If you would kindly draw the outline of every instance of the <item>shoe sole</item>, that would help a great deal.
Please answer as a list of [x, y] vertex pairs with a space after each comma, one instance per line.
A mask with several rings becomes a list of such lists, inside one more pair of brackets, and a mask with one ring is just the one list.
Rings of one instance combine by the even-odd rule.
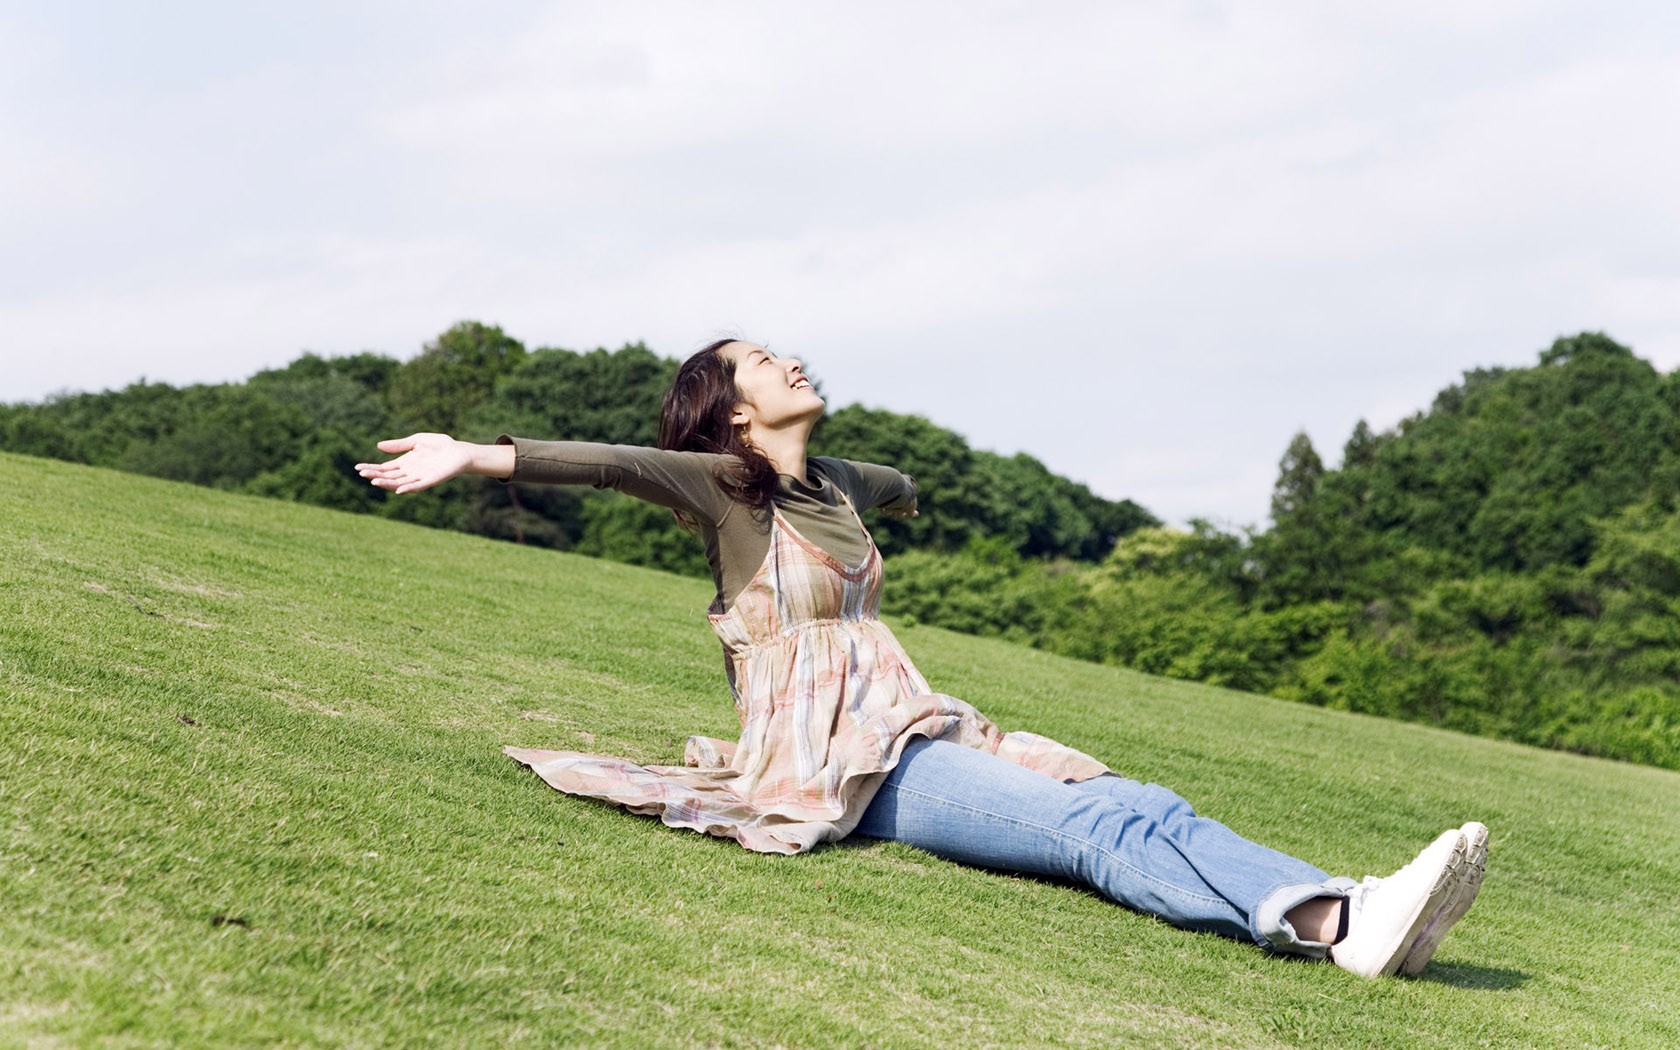
[[1489, 833], [1485, 825], [1478, 822], [1467, 822], [1460, 830], [1467, 842], [1465, 862], [1447, 902], [1428, 921], [1401, 965], [1398, 972], [1408, 976], [1418, 974], [1425, 968], [1451, 927], [1468, 912], [1478, 893], [1484, 877], [1487, 858]]
[[1453, 831], [1458, 836], [1453, 850], [1443, 859], [1431, 885], [1430, 891], [1421, 900], [1396, 938], [1375, 955], [1383, 960], [1381, 966], [1372, 971], [1345, 965], [1336, 953], [1335, 946], [1331, 950], [1332, 960], [1351, 972], [1370, 977], [1389, 976], [1395, 974], [1425, 928], [1429, 919], [1446, 907], [1465, 864], [1468, 843], [1462, 832]]

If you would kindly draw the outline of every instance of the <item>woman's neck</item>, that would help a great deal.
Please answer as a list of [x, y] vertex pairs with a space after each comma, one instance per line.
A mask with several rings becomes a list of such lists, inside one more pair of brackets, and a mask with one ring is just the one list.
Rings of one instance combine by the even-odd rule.
[[768, 459], [778, 474], [786, 475], [801, 481], [807, 481], [807, 440], [810, 428], [806, 426], [795, 429], [772, 431], [768, 433], [755, 433], [750, 437], [753, 443]]

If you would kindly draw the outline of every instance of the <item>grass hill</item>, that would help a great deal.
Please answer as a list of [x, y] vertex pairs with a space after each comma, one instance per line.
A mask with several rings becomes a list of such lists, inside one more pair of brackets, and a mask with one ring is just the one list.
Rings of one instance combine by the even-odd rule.
[[1162, 781], [1247, 835], [1353, 876], [1393, 869], [1442, 828], [1475, 817], [1494, 828], [1490, 875], [1478, 904], [1419, 980], [1363, 981], [1333, 968], [1274, 959], [1249, 946], [1174, 930], [1063, 884], [959, 867], [896, 844], [855, 840], [802, 857], [768, 857], [555, 792], [498, 752], [503, 743], [577, 748], [676, 762], [687, 733], [734, 734], [716, 646], [701, 620], [705, 584], [624, 565], [52, 461], [0, 454], [0, 1047], [487, 1047], [503, 1045], [617, 1047], [1672, 1047], [1680, 1043], [1680, 776], [1144, 676], [924, 627], [900, 632], [935, 687], [969, 699], [1005, 727], [1047, 732], [1143, 779]]

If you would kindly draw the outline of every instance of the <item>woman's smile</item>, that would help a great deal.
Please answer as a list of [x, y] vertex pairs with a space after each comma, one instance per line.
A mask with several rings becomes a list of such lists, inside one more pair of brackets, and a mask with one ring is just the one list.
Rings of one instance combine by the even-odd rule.
[[752, 423], [765, 428], [778, 429], [803, 420], [814, 422], [826, 406], [803, 371], [801, 361], [792, 357], [776, 357], [765, 347], [746, 342], [728, 344], [721, 353], [735, 365], [734, 382], [741, 395], [741, 412]]

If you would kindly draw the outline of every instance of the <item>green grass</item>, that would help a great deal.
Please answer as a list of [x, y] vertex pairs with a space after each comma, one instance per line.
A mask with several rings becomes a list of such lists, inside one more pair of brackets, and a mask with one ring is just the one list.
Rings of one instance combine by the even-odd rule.
[[1270, 958], [1251, 946], [1175, 930], [1062, 884], [959, 867], [899, 845], [857, 840], [794, 858], [765, 856], [556, 792], [499, 752], [500, 745], [571, 747], [677, 763], [687, 734], [734, 735], [718, 650], [703, 622], [704, 584], [625, 566], [43, 460], [0, 455], [0, 1047], [551, 1047], [1390, 1047], [1676, 1047], [1680, 1037], [1680, 774], [1536, 750], [1143, 676], [923, 627], [900, 632], [935, 687], [970, 700], [1005, 727], [1047, 732], [1137, 777], [1164, 782], [1247, 835], [1353, 876], [1393, 869], [1442, 828], [1475, 817], [1494, 829], [1489, 877], [1479, 902], [1419, 980], [1364, 981], [1333, 968]]

